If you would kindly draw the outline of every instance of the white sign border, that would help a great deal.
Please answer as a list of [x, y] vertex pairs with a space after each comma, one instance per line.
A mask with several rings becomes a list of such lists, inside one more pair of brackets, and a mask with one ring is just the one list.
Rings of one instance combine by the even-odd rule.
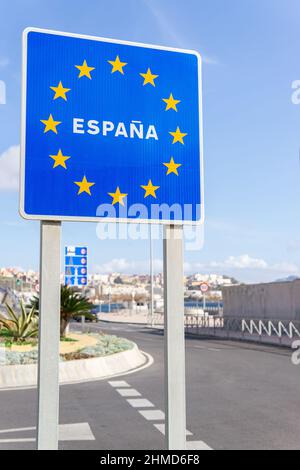
[[[203, 150], [203, 116], [202, 105], [203, 101], [202, 94], [202, 57], [197, 51], [133, 42], [87, 35], [71, 33], [32, 27], [28, 27], [23, 31], [22, 42], [22, 85], [21, 108], [21, 143], [20, 166], [20, 188], [19, 211], [21, 217], [27, 220], [76, 222], [121, 223], [161, 225], [167, 225], [196, 226], [204, 223], [204, 173]], [[35, 215], [27, 214], [24, 207], [25, 199], [25, 164], [26, 142], [26, 102], [27, 80], [27, 40], [29, 32], [35, 32], [60, 36], [64, 36], [97, 41], [152, 49], [163, 50], [195, 55], [198, 60], [198, 85], [199, 109], [200, 163], [201, 214], [200, 219], [196, 221], [174, 220], [137, 219], [127, 218], [82, 217], [64, 216]]]

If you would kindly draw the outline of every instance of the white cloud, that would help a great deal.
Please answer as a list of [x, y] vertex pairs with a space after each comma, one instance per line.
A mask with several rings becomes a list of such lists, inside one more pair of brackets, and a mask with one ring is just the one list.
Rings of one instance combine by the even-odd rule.
[[[124, 258], [116, 258], [101, 265], [94, 266], [93, 271], [99, 273], [113, 273], [136, 274], [143, 274], [149, 272], [149, 261], [142, 261], [128, 260]], [[154, 270], [157, 272], [161, 272], [163, 267], [161, 259], [155, 259], [153, 262]]]
[[0, 155], [0, 191], [13, 191], [18, 190], [19, 184], [19, 170], [20, 150], [19, 146], [12, 146], [5, 151], [5, 152]]
[[[237, 256], [231, 256], [223, 261], [212, 261], [207, 263], [187, 262], [183, 265], [185, 273], [190, 274], [200, 272], [229, 273], [255, 272], [260, 273], [264, 272], [274, 276], [281, 275], [288, 275], [292, 274], [297, 275], [300, 273], [300, 269], [296, 264], [285, 262], [273, 264], [269, 264], [263, 259], [251, 257], [247, 254]], [[149, 260], [144, 261], [128, 260], [124, 258], [115, 258], [105, 263], [94, 267], [93, 271], [99, 273], [110, 273], [143, 274], [149, 272]], [[161, 259], [154, 259], [154, 268], [155, 272], [163, 272], [163, 263]]]
[[235, 269], [267, 269], [268, 265], [266, 261], [262, 259], [254, 258], [250, 257], [247, 253], [236, 257], [235, 256], [231, 256], [223, 262], [215, 262], [211, 263], [211, 267]]
[[300, 273], [299, 267], [293, 263], [285, 262], [270, 264], [262, 258], [254, 258], [247, 254], [244, 254], [239, 256], [229, 256], [225, 261], [212, 261], [208, 263], [200, 264], [202, 263], [186, 263], [186, 272], [192, 273], [199, 271], [207, 271], [225, 272], [235, 271], [233, 272], [242, 271], [255, 271], [260, 272], [264, 271], [269, 273], [296, 274]]

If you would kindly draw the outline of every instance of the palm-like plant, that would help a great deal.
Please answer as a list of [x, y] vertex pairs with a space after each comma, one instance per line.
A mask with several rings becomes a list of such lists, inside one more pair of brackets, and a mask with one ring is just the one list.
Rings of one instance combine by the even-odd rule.
[[35, 308], [33, 307], [28, 311], [21, 300], [20, 302], [20, 313], [16, 313], [8, 304], [5, 305], [7, 313], [7, 318], [0, 314], [0, 322], [9, 333], [13, 337], [14, 341], [24, 341], [29, 338], [36, 336], [38, 332], [38, 317], [36, 314]]
[[[65, 337], [66, 333], [67, 327], [72, 319], [76, 317], [83, 316], [89, 316], [93, 307], [93, 306], [86, 297], [77, 292], [74, 292], [74, 290], [68, 286], [61, 286], [61, 308], [60, 329], [60, 333], [61, 337]], [[34, 311], [39, 311], [39, 297], [35, 296], [30, 302], [30, 306], [36, 310]]]

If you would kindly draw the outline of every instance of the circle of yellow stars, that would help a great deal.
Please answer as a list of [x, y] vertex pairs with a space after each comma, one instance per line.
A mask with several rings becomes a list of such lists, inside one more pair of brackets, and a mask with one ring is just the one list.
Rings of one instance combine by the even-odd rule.
[[[72, 90], [63, 86], [62, 80], [56, 85], [48, 87], [54, 92], [53, 100], [61, 99], [67, 103], [67, 94]], [[53, 169], [61, 167], [67, 171], [67, 161], [72, 158], [63, 154], [62, 149], [59, 149], [57, 153], [49, 156], [54, 162]], [[96, 183], [88, 181], [85, 174], [81, 181], [73, 181], [78, 188], [77, 196], [84, 194], [92, 195], [91, 189]], [[81, 65], [74, 65], [79, 72], [78, 79], [85, 77], [91, 80], [96, 67], [90, 66], [85, 59]], [[55, 120], [51, 113], [48, 118], [39, 120], [44, 124], [44, 133], [52, 132], [58, 134], [57, 127], [63, 122]], [[129, 64], [121, 60], [118, 54], [115, 59], [106, 61], [111, 65], [111, 74], [119, 73], [125, 76], [124, 68]], [[143, 79], [142, 85], [156, 87], [156, 81], [159, 77], [159, 75], [152, 73], [150, 66], [146, 71], [139, 74]], [[119, 204], [123, 206], [125, 205], [124, 199], [129, 195], [122, 192], [119, 185], [114, 192], [107, 193], [112, 199], [111, 205]], [[150, 178], [147, 184], [139, 186], [145, 191], [144, 198], [150, 197], [157, 198], [156, 192], [160, 189], [160, 186], [155, 185]], [[176, 163], [172, 155], [169, 162], [162, 163], [167, 168], [166, 177], [172, 174], [179, 176], [178, 169], [183, 165], [180, 163]], [[177, 106], [182, 102], [174, 97], [172, 92], [168, 98], [161, 98], [166, 105], [165, 112], [172, 110], [178, 112]], [[176, 130], [168, 132], [173, 138], [172, 144], [180, 143], [184, 146], [184, 139], [188, 134], [181, 131], [178, 125]]]

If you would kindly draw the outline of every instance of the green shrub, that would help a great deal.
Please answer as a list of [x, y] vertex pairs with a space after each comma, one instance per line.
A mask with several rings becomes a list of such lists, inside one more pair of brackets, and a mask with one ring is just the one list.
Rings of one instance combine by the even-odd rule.
[[18, 341], [23, 342], [27, 339], [38, 335], [38, 317], [33, 306], [30, 310], [27, 310], [22, 301], [20, 301], [20, 312], [16, 313], [7, 303], [6, 306], [7, 318], [0, 314], [0, 322], [4, 329], [4, 335], [6, 329], [6, 336], [12, 337], [14, 341]]

